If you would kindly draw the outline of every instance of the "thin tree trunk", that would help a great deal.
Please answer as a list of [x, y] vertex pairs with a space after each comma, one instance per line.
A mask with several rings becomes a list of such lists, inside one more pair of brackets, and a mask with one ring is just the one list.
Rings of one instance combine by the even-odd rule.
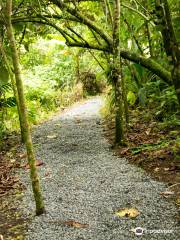
[[113, 32], [113, 59], [112, 74], [111, 72], [112, 77], [112, 81], [114, 86], [115, 96], [115, 127], [116, 125], [115, 132], [115, 138], [116, 144], [120, 145], [124, 144], [124, 135], [123, 116], [123, 106], [122, 91], [121, 72], [121, 68], [120, 49], [120, 0], [115, 0], [114, 7], [114, 13]]
[[126, 123], [126, 128], [129, 122], [129, 112], [128, 108], [127, 95], [126, 87], [124, 79], [123, 71], [123, 67], [122, 60], [121, 61], [121, 73], [122, 89], [122, 95], [124, 106], [124, 111]]
[[153, 50], [152, 43], [151, 35], [149, 25], [147, 22], [145, 25], [148, 39], [149, 45], [149, 50], [151, 58], [155, 57], [154, 56]]
[[36, 214], [38, 215], [43, 214], [45, 210], [44, 206], [43, 199], [41, 192], [39, 180], [35, 163], [35, 156], [34, 154], [32, 141], [30, 129], [29, 125], [25, 101], [23, 86], [22, 80], [18, 55], [14, 36], [13, 31], [11, 20], [12, 4], [12, 0], [7, 0], [6, 11], [7, 16], [6, 17], [7, 21], [6, 24], [8, 37], [11, 48], [12, 54], [12, 59], [14, 68], [14, 72], [15, 76], [17, 89], [18, 93], [19, 105], [21, 113], [25, 140], [29, 166], [30, 166], [30, 175], [32, 183], [32, 187], [34, 195], [36, 206]]
[[20, 127], [21, 135], [21, 139], [22, 143], [25, 143], [24, 133], [22, 121], [21, 111], [20, 111], [18, 95], [16, 86], [16, 82], [14, 78], [14, 75], [9, 64], [6, 54], [3, 47], [1, 39], [0, 40], [0, 51], [2, 55], [7, 69], [11, 80], [11, 84], [13, 89], [14, 96], [16, 100], [18, 114]]
[[113, 26], [113, 22], [112, 11], [109, 0], [104, 0], [104, 2], [108, 11], [109, 19], [110, 24], [111, 22], [111, 26]]
[[[152, 59], [154, 56], [153, 48], [151, 34], [149, 23], [147, 20], [145, 23], [145, 28], [146, 30], [145, 31], [147, 35], [149, 46], [149, 52]], [[148, 9], [148, 1], [147, 0], [143, 0], [143, 2], [142, 2], [144, 7], [144, 11], [146, 9]]]

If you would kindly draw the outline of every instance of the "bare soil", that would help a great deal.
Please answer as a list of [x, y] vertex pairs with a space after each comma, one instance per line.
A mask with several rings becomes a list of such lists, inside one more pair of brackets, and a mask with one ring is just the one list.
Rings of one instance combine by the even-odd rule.
[[23, 217], [18, 208], [18, 204], [20, 204], [21, 199], [22, 195], [22, 191], [24, 187], [15, 173], [16, 169], [21, 166], [22, 154], [18, 150], [19, 144], [20, 146], [19, 136], [15, 135], [10, 135], [4, 138], [3, 146], [1, 147], [0, 158], [0, 239], [23, 239], [23, 233], [26, 227], [27, 218]]

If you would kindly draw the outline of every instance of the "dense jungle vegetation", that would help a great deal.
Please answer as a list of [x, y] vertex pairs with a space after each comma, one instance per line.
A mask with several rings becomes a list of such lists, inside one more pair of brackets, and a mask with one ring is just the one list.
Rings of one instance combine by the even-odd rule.
[[[42, 122], [55, 112], [61, 110], [85, 97], [103, 93], [106, 102], [102, 112], [107, 130], [107, 136], [113, 146], [122, 146], [117, 150], [123, 155], [137, 161], [136, 156], [144, 164], [143, 159], [151, 158], [150, 169], [155, 158], [164, 157], [174, 163], [173, 167], [177, 170], [178, 165], [180, 141], [178, 128], [180, 124], [179, 113], [180, 89], [180, 54], [179, 43], [180, 39], [179, 14], [180, 5], [177, 0], [94, 0], [54, 0], [44, 1], [8, 0], [0, 0], [0, 142], [2, 150], [8, 138], [17, 132], [21, 132], [21, 137], [26, 146], [29, 164], [31, 169], [31, 178], [36, 204], [36, 214], [44, 213], [44, 207], [35, 164], [35, 159], [31, 137], [31, 126]], [[168, 172], [169, 164], [163, 172]], [[166, 155], [169, 150], [171, 155]], [[156, 173], [160, 170], [156, 169]]]

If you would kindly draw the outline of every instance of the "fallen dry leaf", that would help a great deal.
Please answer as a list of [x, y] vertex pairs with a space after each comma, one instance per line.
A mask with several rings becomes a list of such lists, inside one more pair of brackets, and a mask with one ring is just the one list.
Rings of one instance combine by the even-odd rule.
[[11, 164], [12, 163], [15, 163], [17, 161], [14, 159], [10, 159]]
[[57, 138], [57, 135], [53, 134], [55, 135], [48, 135], [47, 138], [52, 139]]
[[116, 216], [120, 217], [124, 217], [133, 218], [137, 217], [140, 213], [136, 208], [124, 208], [117, 210], [115, 213]]
[[148, 129], [144, 132], [148, 135], [149, 135], [152, 129], [150, 128]]
[[25, 153], [20, 153], [19, 156], [21, 158], [26, 158], [27, 156], [27, 154]]
[[172, 166], [168, 168], [167, 167], [165, 171], [173, 171], [178, 170], [179, 167], [175, 165], [173, 166]]
[[81, 123], [81, 120], [76, 120], [75, 122], [78, 124], [79, 123]]
[[[40, 166], [44, 164], [41, 160], [36, 160], [36, 164], [34, 165], [39, 166]], [[30, 168], [28, 163], [23, 166], [25, 169], [29, 169]]]
[[159, 170], [159, 168], [157, 166], [154, 170], [154, 172], [158, 172]]
[[77, 228], [86, 228], [90, 226], [88, 224], [84, 224], [77, 222], [73, 220], [64, 221], [58, 220], [56, 221], [51, 221], [48, 223], [58, 224], [67, 226]]
[[73, 220], [71, 220], [63, 222], [64, 225], [67, 225], [71, 227], [80, 228], [87, 228], [88, 226], [88, 224], [84, 224], [77, 222]]
[[168, 189], [171, 189], [171, 192], [173, 188], [173, 191], [178, 191], [179, 193], [179, 187], [180, 183], [176, 183], [168, 187]]
[[122, 155], [126, 155], [128, 153], [129, 149], [130, 148], [126, 148], [122, 150], [121, 153]]
[[50, 174], [50, 172], [46, 172], [45, 175], [47, 178]]
[[174, 192], [170, 191], [166, 191], [164, 192], [160, 192], [160, 196], [161, 195], [165, 197], [167, 197], [171, 195], [174, 195]]

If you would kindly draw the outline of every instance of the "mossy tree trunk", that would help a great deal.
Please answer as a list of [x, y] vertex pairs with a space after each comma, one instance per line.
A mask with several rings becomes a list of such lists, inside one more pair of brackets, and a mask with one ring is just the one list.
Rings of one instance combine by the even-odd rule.
[[23, 127], [25, 142], [27, 152], [29, 167], [30, 165], [30, 175], [32, 183], [32, 187], [34, 195], [36, 206], [36, 214], [38, 215], [43, 214], [45, 210], [44, 206], [43, 199], [40, 187], [39, 178], [37, 172], [35, 161], [35, 156], [34, 154], [32, 141], [30, 129], [29, 125], [25, 101], [23, 86], [21, 74], [20, 69], [19, 59], [14, 36], [11, 20], [12, 4], [12, 0], [7, 0], [6, 5], [6, 23], [7, 33], [12, 54], [12, 58], [17, 89], [19, 102], [19, 106], [21, 114]]
[[125, 79], [123, 73], [123, 63], [121, 58], [121, 74], [122, 90], [122, 95], [124, 107], [124, 112], [126, 123], [126, 128], [129, 122], [129, 112], [127, 98], [127, 92], [126, 88]]
[[179, 103], [180, 103], [180, 47], [178, 41], [177, 41], [173, 26], [169, 7], [168, 2], [167, 0], [156, 0], [155, 3], [156, 11], [156, 15], [158, 19], [158, 23], [161, 27], [161, 32], [163, 40], [165, 52], [169, 60], [170, 65], [172, 66], [172, 70], [171, 72], [173, 84], [176, 91], [177, 98]]
[[113, 87], [114, 85], [115, 103], [115, 140], [116, 144], [121, 145], [124, 143], [124, 134], [123, 113], [123, 100], [122, 95], [123, 97], [122, 90], [121, 67], [120, 46], [120, 0], [115, 0], [114, 7], [113, 31], [113, 55], [112, 74], [111, 72]]

